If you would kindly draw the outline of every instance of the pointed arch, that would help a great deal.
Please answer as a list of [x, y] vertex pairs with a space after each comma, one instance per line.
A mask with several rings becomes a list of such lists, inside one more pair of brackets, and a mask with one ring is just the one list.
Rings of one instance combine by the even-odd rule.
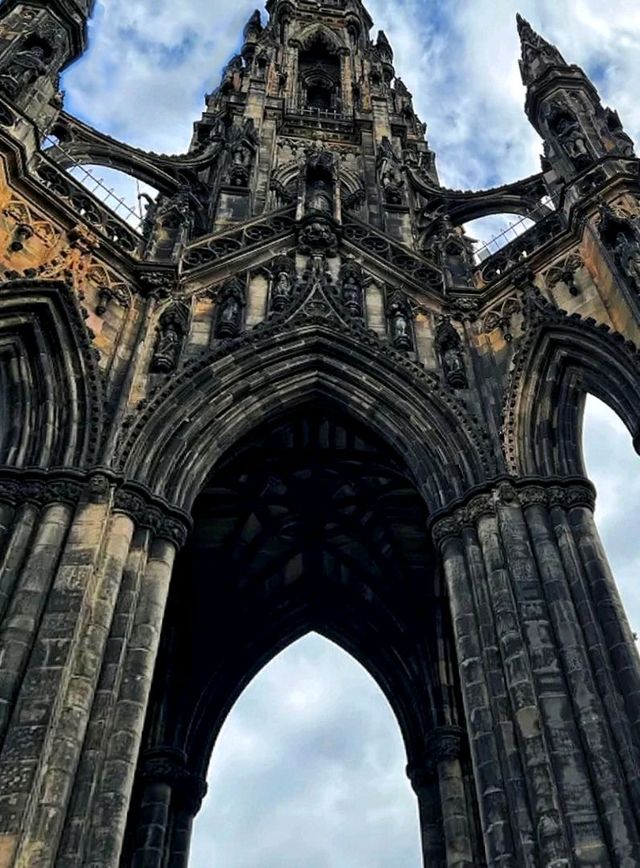
[[335, 54], [341, 51], [347, 51], [348, 47], [342, 35], [321, 22], [314, 22], [304, 29], [294, 41], [296, 45], [304, 50], [311, 48], [315, 42], [319, 42]]
[[557, 309], [539, 295], [528, 324], [529, 332], [514, 361], [504, 413], [504, 445], [509, 469], [515, 475], [586, 476], [582, 452], [582, 419], [586, 394], [591, 393], [612, 408], [623, 421], [632, 435], [637, 450], [640, 444], [640, 357], [634, 344], [606, 325]]
[[257, 330], [193, 362], [168, 383], [138, 415], [120, 449], [119, 464], [132, 477], [182, 508], [189, 509], [209, 472], [230, 445], [257, 424], [305, 402], [322, 399], [364, 423], [400, 452], [430, 509], [434, 511], [495, 472], [495, 458], [488, 451], [480, 431], [465, 410], [436, 376], [364, 333], [325, 320], [288, 323]]
[[98, 450], [102, 427], [102, 406], [101, 379], [94, 351], [75, 298], [65, 283], [17, 280], [3, 284], [0, 297], [0, 381], [2, 389], [3, 422], [0, 426], [0, 462], [11, 467], [81, 467], [93, 463]]

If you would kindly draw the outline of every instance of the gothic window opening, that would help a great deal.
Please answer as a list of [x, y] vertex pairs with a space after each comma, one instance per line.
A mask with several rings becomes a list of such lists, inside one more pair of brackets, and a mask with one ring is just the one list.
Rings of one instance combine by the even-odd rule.
[[406, 756], [398, 724], [383, 694], [368, 673], [346, 652], [314, 632], [292, 644], [268, 664], [247, 687], [230, 712], [216, 742], [208, 775], [208, 794], [194, 826], [191, 864], [257, 868], [274, 863], [283, 868], [297, 868], [300, 864], [365, 865], [376, 868], [388, 865], [423, 868], [415, 797], [404, 772]]
[[299, 62], [300, 96], [302, 110], [312, 113], [340, 113], [342, 109], [341, 90], [341, 75], [340, 60], [334, 47], [319, 34], [315, 38], [308, 47], [300, 51]]

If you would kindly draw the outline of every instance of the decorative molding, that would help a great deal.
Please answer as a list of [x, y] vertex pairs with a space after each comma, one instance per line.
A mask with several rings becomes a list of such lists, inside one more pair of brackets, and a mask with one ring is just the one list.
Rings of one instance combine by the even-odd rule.
[[485, 516], [496, 516], [499, 507], [516, 506], [525, 509], [536, 506], [570, 508], [583, 507], [595, 510], [596, 493], [592, 484], [584, 478], [573, 478], [559, 479], [500, 477], [487, 483], [478, 490], [472, 491], [464, 498], [456, 500], [432, 519], [431, 526], [433, 538], [436, 546], [441, 547], [448, 539], [458, 537], [466, 527], [476, 527], [478, 521]]

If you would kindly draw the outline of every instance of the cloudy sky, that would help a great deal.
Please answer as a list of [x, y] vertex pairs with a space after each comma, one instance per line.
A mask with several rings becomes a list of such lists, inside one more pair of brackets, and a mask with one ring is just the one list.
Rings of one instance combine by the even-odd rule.
[[[242, 695], [221, 733], [210, 770], [210, 795], [196, 824], [192, 868], [421, 868], [416, 805], [404, 776], [404, 756], [397, 724], [376, 685], [344, 653], [317, 637], [308, 637], [274, 660]], [[636, 97], [640, 70], [640, 7], [635, 0], [429, 0], [370, 0], [368, 6], [378, 26], [385, 29], [396, 51], [396, 70], [413, 92], [439, 160], [442, 182], [450, 187], [475, 188], [502, 183], [538, 171], [540, 146], [525, 117], [517, 62], [519, 54], [514, 17], [518, 9], [563, 50], [568, 60], [581, 64], [597, 84], [606, 102], [618, 109], [630, 133], [640, 142], [640, 103]], [[243, 24], [257, 5], [251, 0], [98, 0], [89, 54], [65, 75], [68, 108], [98, 127], [135, 145], [170, 153], [184, 150], [203, 104], [201, 95], [218, 84], [221, 67], [237, 46]], [[627, 432], [604, 406], [590, 400], [585, 427], [585, 449], [590, 474], [600, 488], [599, 523], [635, 629], [640, 630], [640, 546], [634, 524], [640, 508], [640, 469]]]

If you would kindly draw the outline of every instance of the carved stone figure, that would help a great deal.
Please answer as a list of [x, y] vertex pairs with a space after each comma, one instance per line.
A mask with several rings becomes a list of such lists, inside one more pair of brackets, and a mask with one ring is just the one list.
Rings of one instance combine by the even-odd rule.
[[151, 370], [157, 373], [170, 373], [176, 369], [186, 333], [188, 321], [188, 311], [186, 307], [180, 304], [170, 307], [161, 317], [159, 323], [157, 337], [152, 360]]
[[44, 47], [36, 44], [32, 47], [24, 47], [16, 53], [2, 72], [1, 76], [5, 87], [12, 95], [16, 95], [32, 84], [39, 78], [47, 73], [46, 53]]
[[388, 139], [384, 138], [380, 146], [378, 154], [378, 171], [384, 200], [387, 204], [394, 205], [399, 205], [403, 204], [404, 198], [404, 178], [398, 160]]
[[360, 318], [363, 316], [363, 275], [361, 266], [353, 259], [347, 259], [343, 264], [340, 271], [340, 282], [342, 303], [353, 317]]
[[235, 337], [240, 333], [242, 325], [243, 310], [246, 304], [246, 292], [244, 283], [239, 279], [233, 278], [226, 282], [216, 296], [217, 307], [215, 336], [219, 338], [230, 338]]
[[621, 232], [617, 235], [615, 245], [615, 251], [616, 257], [624, 273], [635, 285], [636, 289], [640, 290], [640, 242], [636, 239], [631, 239], [625, 233]]
[[454, 389], [466, 388], [468, 384], [461, 338], [448, 317], [441, 317], [436, 332], [436, 346], [441, 360], [444, 377], [449, 386]]
[[616, 144], [617, 150], [622, 156], [631, 158], [635, 156], [635, 150], [633, 140], [625, 131], [617, 111], [609, 108], [605, 109], [606, 129], [613, 138]]
[[309, 191], [308, 212], [318, 212], [331, 215], [333, 212], [333, 198], [330, 186], [324, 179], [319, 179], [312, 183]]
[[295, 265], [289, 257], [279, 257], [274, 263], [272, 267], [273, 281], [271, 293], [271, 308], [273, 312], [280, 312], [286, 309], [293, 298]]
[[387, 308], [387, 315], [391, 340], [394, 346], [401, 351], [410, 351], [413, 347], [413, 339], [410, 322], [411, 320], [411, 313], [407, 298], [399, 292], [395, 292], [390, 299]]
[[590, 152], [587, 139], [578, 122], [577, 119], [571, 117], [567, 114], [562, 114], [558, 119], [554, 125], [554, 130], [557, 136], [560, 146], [573, 163], [579, 168], [590, 162]]

